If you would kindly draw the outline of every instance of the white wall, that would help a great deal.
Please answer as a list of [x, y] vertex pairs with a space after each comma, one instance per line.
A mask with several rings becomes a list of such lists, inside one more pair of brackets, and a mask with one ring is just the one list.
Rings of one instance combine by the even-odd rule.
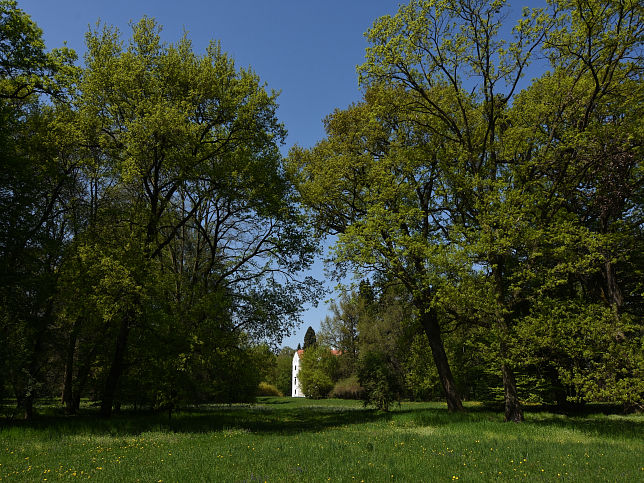
[[300, 368], [300, 359], [298, 351], [296, 351], [293, 356], [292, 369], [292, 397], [305, 397], [305, 396], [301, 389], [298, 377]]

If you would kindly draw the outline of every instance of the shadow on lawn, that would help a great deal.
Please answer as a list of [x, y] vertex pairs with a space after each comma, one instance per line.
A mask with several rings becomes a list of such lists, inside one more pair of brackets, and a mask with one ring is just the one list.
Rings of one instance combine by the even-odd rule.
[[447, 410], [434, 409], [428, 410], [419, 409], [415, 410], [403, 409], [401, 413], [411, 413], [411, 417], [414, 423], [419, 426], [436, 426], [485, 423], [498, 423], [504, 425], [503, 434], [514, 433], [521, 433], [524, 426], [557, 428], [581, 432], [588, 436], [595, 437], [613, 437], [618, 436], [622, 438], [640, 440], [644, 437], [644, 417], [638, 416], [625, 416], [618, 406], [592, 405], [564, 413], [556, 408], [545, 406], [528, 406], [524, 408], [525, 422], [520, 424], [503, 422], [503, 410], [482, 405], [475, 407], [470, 407], [463, 413], [450, 414]]
[[218, 406], [185, 410], [168, 417], [167, 413], [133, 412], [126, 411], [115, 415], [110, 419], [100, 419], [93, 410], [88, 410], [79, 416], [69, 417], [53, 414], [40, 416], [32, 422], [0, 420], [0, 428], [21, 428], [33, 432], [42, 438], [55, 439], [65, 435], [90, 435], [133, 436], [152, 431], [184, 433], [203, 433], [223, 430], [270, 434], [291, 434], [305, 432], [314, 432], [330, 428], [393, 420], [410, 423], [419, 427], [452, 425], [457, 432], [462, 425], [499, 424], [498, 434], [526, 433], [528, 427], [550, 427], [578, 431], [590, 436], [641, 439], [644, 432], [644, 418], [636, 417], [624, 418], [606, 415], [604, 411], [577, 413], [569, 415], [556, 414], [543, 407], [529, 407], [525, 408], [526, 424], [502, 423], [503, 413], [485, 406], [469, 407], [465, 413], [449, 413], [445, 407], [427, 407], [404, 404], [387, 413], [342, 404], [334, 405], [326, 402], [315, 405], [293, 405], [292, 401], [267, 399], [255, 406]]
[[226, 407], [199, 409], [192, 409], [174, 414], [169, 419], [167, 413], [137, 412], [126, 411], [115, 415], [109, 419], [101, 419], [94, 413], [86, 412], [78, 416], [42, 415], [32, 421], [6, 420], [0, 423], [0, 428], [26, 428], [51, 439], [64, 435], [87, 435], [134, 436], [145, 432], [156, 431], [183, 433], [202, 433], [225, 430], [258, 433], [294, 434], [304, 432], [315, 432], [328, 428], [367, 423], [390, 418], [389, 414], [368, 409], [323, 407], [272, 408], [264, 406], [232, 406]]

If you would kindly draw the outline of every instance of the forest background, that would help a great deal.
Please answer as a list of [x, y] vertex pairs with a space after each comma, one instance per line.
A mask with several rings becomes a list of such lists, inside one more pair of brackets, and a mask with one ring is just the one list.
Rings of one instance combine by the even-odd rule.
[[[366, 34], [369, 46], [359, 70], [363, 99], [325, 118], [325, 139], [310, 148], [295, 146], [284, 157], [286, 131], [277, 114], [278, 97], [252, 69], [239, 68], [217, 41], [197, 55], [187, 34], [165, 44], [159, 25], [148, 16], [131, 25], [131, 39], [110, 25], [96, 25], [87, 33], [83, 65], [69, 48], [46, 50], [40, 31], [14, 1], [2, 1], [2, 179], [1, 389], [29, 419], [36, 397], [59, 395], [67, 412], [76, 413], [83, 397], [98, 401], [105, 417], [121, 406], [167, 408], [203, 402], [253, 400], [261, 381], [280, 386], [279, 361], [291, 359], [287, 348], [277, 357], [264, 342], [278, 342], [298, 325], [303, 307], [321, 298], [321, 283], [305, 275], [326, 235], [337, 239], [329, 258], [337, 278], [357, 272], [364, 281], [336, 299], [315, 343], [307, 343], [303, 370], [313, 377], [302, 381], [311, 397], [359, 397], [385, 410], [394, 398], [446, 399], [450, 410], [461, 411], [463, 398], [504, 402], [506, 420], [522, 420], [521, 401], [567, 404], [594, 401], [618, 402], [626, 409], [640, 409], [644, 392], [642, 345], [642, 167], [641, 6], [634, 2], [553, 2], [543, 9], [525, 10], [511, 31], [503, 2], [414, 2], [376, 21]], [[531, 62], [549, 66], [538, 79], [525, 83]], [[343, 353], [339, 358], [326, 357], [331, 344]]]

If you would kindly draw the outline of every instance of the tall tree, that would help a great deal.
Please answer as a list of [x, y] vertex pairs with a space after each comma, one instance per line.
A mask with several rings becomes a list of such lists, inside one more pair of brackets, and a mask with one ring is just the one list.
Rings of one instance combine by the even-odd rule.
[[[101, 264], [113, 263], [123, 268], [124, 279], [109, 282], [122, 283], [126, 296], [112, 315], [113, 349], [103, 389], [102, 414], [110, 415], [123, 369], [132, 329], [145, 323], [147, 301], [154, 297], [154, 281], [164, 264], [175, 272], [175, 294], [183, 304], [189, 303], [191, 291], [201, 286], [205, 297], [244, 293], [235, 304], [239, 325], [253, 319], [258, 333], [282, 330], [276, 307], [282, 305], [288, 316], [296, 317], [298, 310], [293, 304], [283, 304], [291, 271], [307, 266], [312, 248], [299, 227], [299, 215], [293, 206], [289, 185], [281, 174], [279, 146], [286, 132], [275, 116], [276, 94], [267, 92], [253, 72], [238, 68], [214, 41], [203, 56], [196, 55], [185, 35], [177, 44], [167, 45], [160, 40], [160, 26], [147, 17], [133, 26], [132, 40], [124, 47], [118, 31], [107, 27], [87, 33], [86, 67], [79, 81], [78, 109], [84, 141], [112, 182], [105, 194], [111, 199], [112, 221], [108, 221], [112, 235], [109, 245], [121, 249], [105, 251], [93, 245]], [[306, 295], [307, 283], [301, 287]]]
[[[535, 279], [524, 276], [537, 270], [530, 261], [545, 251], [556, 252], [554, 245], [565, 246], [558, 254], [567, 253], [542, 273], [541, 284], [555, 284], [574, 273], [582, 273], [598, 259], [600, 238], [557, 202], [565, 195], [562, 186], [579, 179], [584, 163], [572, 164], [570, 154], [578, 153], [587, 135], [577, 136], [563, 124], [547, 132], [550, 138], [526, 138], [521, 116], [531, 116], [530, 107], [514, 105], [523, 75], [537, 51], [547, 55], [555, 72], [565, 71], [566, 81], [580, 86], [588, 81], [586, 96], [577, 97], [580, 117], [576, 123], [577, 133], [586, 131], [602, 97], [625, 83], [624, 72], [636, 73], [631, 67], [641, 45], [641, 8], [634, 2], [551, 2], [549, 15], [544, 9], [526, 9], [510, 34], [503, 34], [506, 7], [504, 2], [462, 1], [412, 1], [394, 16], [380, 19], [366, 35], [373, 46], [367, 49], [367, 62], [359, 68], [364, 85], [386, 84], [407, 90], [412, 96], [406, 106], [411, 116], [421, 116], [416, 124], [430, 130], [432, 138], [443, 145], [444, 175], [453, 222], [452, 241], [466, 247], [486, 286], [483, 290], [487, 319], [496, 336], [504, 383], [507, 420], [521, 421], [522, 415], [517, 395], [512, 354], [513, 328], [531, 293], [535, 295]], [[568, 156], [557, 138], [563, 131], [569, 133]], [[551, 172], [553, 151], [561, 161]], [[542, 117], [533, 127], [540, 134], [544, 126]], [[612, 270], [605, 269], [605, 278], [610, 284]], [[554, 97], [559, 100], [562, 92], [572, 92], [561, 88]], [[527, 150], [518, 146], [529, 139]], [[617, 306], [616, 289], [610, 290]]]
[[404, 90], [375, 86], [367, 90], [364, 101], [344, 111], [337, 111], [326, 119], [327, 138], [311, 150], [293, 149], [290, 156], [291, 166], [298, 180], [302, 200], [310, 208], [317, 228], [339, 236], [333, 259], [340, 266], [349, 264], [382, 277], [396, 280], [406, 288], [429, 341], [450, 410], [461, 410], [462, 406], [444, 349], [436, 304], [439, 287], [447, 281], [446, 276], [459, 261], [446, 256], [451, 247], [445, 226], [450, 215], [448, 204], [441, 186], [443, 182], [440, 164], [444, 147], [429, 135], [429, 129], [416, 126], [398, 106], [412, 100]]
[[66, 126], [69, 121], [66, 99], [70, 86], [67, 75], [73, 72], [74, 53], [66, 49], [47, 52], [39, 29], [26, 13], [19, 9], [15, 1], [2, 0], [0, 4], [0, 159], [1, 163], [0, 192], [0, 369], [7, 376], [19, 405], [26, 418], [31, 417], [33, 400], [42, 384], [42, 370], [48, 360], [54, 316], [54, 295], [56, 291], [57, 273], [69, 234], [66, 216], [72, 200], [78, 195], [78, 159], [74, 156]]
[[341, 371], [343, 377], [348, 377], [354, 373], [356, 363], [358, 355], [358, 323], [364, 307], [354, 293], [349, 295], [345, 293], [341, 295], [338, 303], [332, 302], [330, 307], [331, 311], [331, 315], [326, 317], [321, 323], [320, 330], [317, 335], [317, 339], [322, 345], [332, 347], [340, 351]]
[[302, 349], [305, 350], [310, 347], [314, 347], [317, 345], [317, 341], [316, 334], [313, 328], [309, 326], [305, 334]]

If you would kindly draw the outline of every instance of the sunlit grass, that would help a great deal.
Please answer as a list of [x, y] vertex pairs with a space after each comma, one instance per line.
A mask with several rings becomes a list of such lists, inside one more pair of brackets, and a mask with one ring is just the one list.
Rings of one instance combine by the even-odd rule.
[[441, 403], [404, 403], [388, 414], [366, 409], [356, 402], [331, 400], [317, 401], [283, 398], [264, 398], [255, 406], [216, 406], [178, 413], [169, 421], [167, 415], [123, 414], [106, 421], [87, 414], [72, 418], [57, 416], [42, 417], [32, 423], [6, 422], [0, 432], [0, 480], [5, 481], [51, 481], [61, 479], [95, 479], [106, 481], [454, 481], [526, 480], [531, 481], [642, 481], [644, 477], [644, 417], [594, 414], [578, 417], [568, 417], [545, 412], [527, 412], [525, 424], [502, 423], [502, 414], [472, 404], [465, 414], [449, 414]]

